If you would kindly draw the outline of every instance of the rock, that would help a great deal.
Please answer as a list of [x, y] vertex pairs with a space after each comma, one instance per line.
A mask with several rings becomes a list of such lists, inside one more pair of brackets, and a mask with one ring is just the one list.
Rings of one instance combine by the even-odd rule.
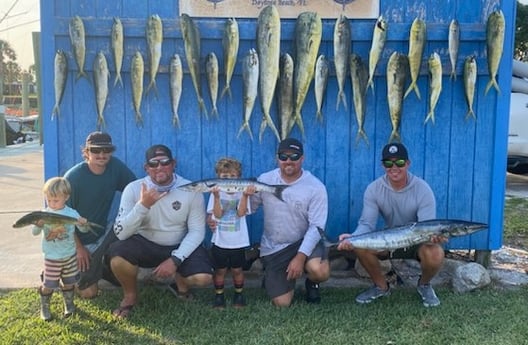
[[[366, 278], [370, 278], [370, 277], [363, 267], [359, 261], [360, 260], [356, 260], [354, 268], [357, 273], [360, 277]], [[392, 269], [392, 265], [390, 261], [391, 260], [384, 260], [380, 261], [382, 273], [385, 275]]]
[[492, 280], [494, 284], [500, 287], [507, 288], [512, 288], [519, 287], [523, 285], [528, 285], [528, 275], [525, 273], [515, 271], [500, 269], [489, 269], [488, 271]]
[[481, 288], [490, 284], [491, 280], [490, 276], [486, 269], [481, 265], [477, 263], [472, 262], [461, 266], [456, 269], [452, 279], [452, 286], [454, 291], [458, 293], [463, 293], [475, 290], [476, 289]]

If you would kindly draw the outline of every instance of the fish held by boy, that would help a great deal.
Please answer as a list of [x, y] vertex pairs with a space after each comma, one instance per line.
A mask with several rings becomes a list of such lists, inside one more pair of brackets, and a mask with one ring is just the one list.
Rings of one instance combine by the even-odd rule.
[[84, 225], [78, 225], [78, 219], [73, 217], [63, 215], [51, 212], [41, 211], [34, 211], [25, 215], [20, 218], [13, 224], [13, 228], [20, 228], [25, 227], [31, 225], [35, 225], [42, 220], [45, 224], [58, 226], [59, 225], [63, 225], [72, 224], [76, 226], [81, 232], [87, 232], [89, 231], [97, 235], [94, 231], [94, 228], [98, 228], [102, 229], [102, 226], [92, 222], [88, 222]]

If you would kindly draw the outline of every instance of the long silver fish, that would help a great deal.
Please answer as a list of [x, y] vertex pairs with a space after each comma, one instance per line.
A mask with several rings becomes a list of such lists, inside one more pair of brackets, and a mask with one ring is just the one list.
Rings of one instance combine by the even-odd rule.
[[239, 30], [237, 21], [233, 18], [228, 18], [225, 23], [222, 42], [223, 47], [224, 59], [225, 85], [220, 97], [221, 99], [227, 91], [231, 100], [232, 96], [230, 86], [230, 82], [233, 74], [236, 63], [238, 53], [239, 45]]
[[142, 116], [140, 110], [143, 93], [144, 66], [144, 61], [141, 52], [137, 51], [132, 58], [130, 71], [131, 75], [132, 95], [134, 111], [135, 111], [135, 119], [138, 126], [143, 126], [143, 121]]
[[363, 128], [366, 109], [366, 96], [368, 84], [368, 69], [367, 67], [359, 55], [352, 53], [350, 56], [350, 71], [353, 93], [353, 99], [358, 126], [358, 130], [356, 138], [356, 145], [358, 144], [360, 139], [363, 138], [368, 146], [369, 146], [368, 138]]
[[351, 49], [351, 31], [348, 19], [345, 15], [341, 14], [336, 20], [334, 27], [333, 42], [335, 72], [338, 85], [338, 91], [336, 105], [336, 111], [339, 110], [339, 105], [342, 100], [345, 110], [347, 110], [347, 104], [344, 90], [347, 77], [349, 62], [349, 57]]
[[70, 40], [73, 50], [74, 57], [78, 68], [78, 72], [76, 78], [77, 81], [80, 77], [84, 77], [89, 80], [88, 76], [84, 70], [85, 56], [86, 49], [85, 44], [85, 33], [84, 24], [82, 20], [79, 16], [75, 16], [70, 20], [69, 25], [69, 34]]
[[388, 142], [396, 141], [401, 142], [399, 130], [401, 120], [403, 100], [403, 92], [408, 73], [409, 65], [407, 56], [404, 55], [395, 51], [390, 56], [387, 66], [387, 94], [389, 111], [392, 127], [392, 131]]
[[36, 225], [39, 221], [43, 221], [47, 225], [55, 226], [66, 225], [70, 224], [74, 225], [82, 232], [87, 232], [89, 231], [94, 232], [94, 228], [102, 229], [102, 226], [92, 222], [88, 222], [84, 225], [79, 225], [77, 219], [73, 217], [63, 215], [51, 212], [43, 211], [34, 211], [25, 215], [20, 218], [13, 224], [13, 228], [20, 228], [32, 225]]
[[124, 51], [124, 35], [123, 26], [119, 18], [114, 17], [111, 32], [111, 44], [114, 60], [116, 74], [114, 82], [114, 88], [118, 82], [123, 86], [121, 75], [121, 71]]
[[468, 111], [466, 115], [466, 120], [471, 116], [474, 118], [476, 118], [473, 108], [474, 95], [476, 86], [477, 72], [477, 66], [476, 59], [474, 56], [470, 56], [465, 59], [464, 65], [463, 78], [464, 89], [465, 93], [465, 97], [468, 107]]
[[424, 124], [431, 120], [434, 125], [435, 122], [435, 108], [440, 96], [442, 89], [442, 65], [440, 57], [435, 51], [428, 60], [429, 71], [430, 77], [430, 109], [425, 119]]
[[100, 131], [101, 128], [106, 126], [103, 114], [107, 99], [108, 95], [108, 84], [110, 77], [106, 57], [101, 50], [96, 56], [94, 60], [93, 67], [94, 80], [96, 105], [97, 113], [97, 127]]
[[369, 85], [374, 93], [374, 85], [373, 80], [376, 68], [377, 65], [383, 51], [385, 45], [388, 27], [388, 25], [384, 18], [381, 15], [377, 20], [373, 31], [373, 35], [372, 42], [369, 54], [369, 72], [368, 87]]
[[414, 90], [419, 100], [421, 98], [420, 92], [417, 83], [419, 76], [421, 65], [423, 52], [426, 40], [426, 24], [423, 20], [416, 18], [411, 25], [409, 43], [409, 49], [408, 56], [411, 80], [411, 83], [408, 88], [404, 95], [405, 99], [411, 91]]
[[243, 122], [238, 132], [238, 138], [245, 128], [249, 134], [252, 141], [253, 137], [249, 121], [251, 117], [252, 112], [258, 91], [259, 67], [259, 59], [255, 49], [250, 49], [247, 55], [243, 58], [242, 63], [243, 93]]
[[307, 93], [315, 72], [315, 67], [322, 35], [322, 21], [320, 16], [314, 12], [303, 12], [297, 17], [295, 28], [295, 43], [296, 51], [294, 71], [294, 121], [298, 126], [304, 138], [304, 127], [301, 112]]
[[498, 10], [491, 13], [487, 21], [486, 33], [487, 53], [488, 68], [490, 79], [486, 87], [485, 92], [486, 95], [492, 85], [500, 95], [500, 88], [497, 82], [496, 77], [503, 51], [505, 31], [505, 19], [502, 10]]
[[163, 28], [162, 22], [160, 17], [157, 14], [149, 16], [147, 23], [146, 30], [146, 36], [149, 55], [149, 68], [150, 81], [148, 85], [145, 93], [148, 94], [153, 87], [157, 98], [158, 93], [155, 78], [157, 74], [159, 67], [160, 61], [162, 54]]
[[259, 57], [259, 93], [262, 112], [263, 114], [259, 132], [259, 140], [262, 141], [263, 133], [268, 125], [280, 142], [280, 136], [272, 119], [270, 113], [271, 106], [275, 92], [275, 90], [279, 75], [280, 49], [280, 41], [281, 27], [279, 13], [275, 5], [270, 5], [261, 10], [259, 15], [257, 25], [257, 53]]
[[52, 111], [52, 119], [54, 119], [55, 115], [58, 117], [60, 116], [60, 104], [62, 100], [64, 92], [67, 79], [68, 71], [68, 63], [66, 55], [64, 51], [58, 50], [55, 55], [54, 64], [54, 82], [55, 100], [55, 104]]
[[322, 107], [327, 86], [329, 73], [329, 64], [328, 60], [325, 55], [321, 54], [318, 58], [316, 62], [315, 71], [314, 90], [316, 102], [316, 117], [319, 121], [323, 121]]
[[198, 28], [195, 24], [191, 17], [184, 13], [180, 17], [180, 25], [184, 42], [186, 58], [194, 87], [197, 95], [200, 112], [204, 114], [207, 119], [208, 116], [202, 94], [201, 84], [200, 53], [201, 55], [200, 37], [200, 33]]
[[290, 185], [271, 185], [260, 182], [255, 179], [223, 179], [216, 178], [212, 179], [207, 179], [196, 181], [183, 185], [177, 187], [178, 189], [190, 192], [204, 193], [211, 192], [214, 187], [218, 188], [220, 191], [229, 193], [238, 192], [242, 192], [249, 186], [255, 186], [255, 190], [258, 192], [266, 192], [271, 193], [281, 200], [283, 200], [282, 195], [283, 191]]
[[178, 111], [182, 90], [183, 71], [182, 66], [181, 58], [178, 54], [174, 54], [170, 61], [169, 70], [169, 79], [171, 102], [171, 106], [173, 117], [172, 122], [177, 128], [181, 128], [179, 116]]
[[450, 23], [449, 27], [448, 42], [448, 48], [451, 66], [450, 78], [456, 80], [456, 65], [458, 57], [459, 46], [460, 38], [460, 31], [459, 22], [454, 18]]
[[210, 52], [206, 57], [205, 62], [206, 77], [208, 82], [209, 91], [211, 100], [212, 108], [211, 115], [218, 117], [217, 103], [218, 91], [218, 77], [219, 71], [218, 60], [214, 52]]
[[278, 105], [281, 134], [281, 139], [283, 140], [287, 138], [293, 125], [293, 79], [294, 63], [292, 58], [287, 52], [281, 56], [280, 63], [280, 72], [278, 90]]

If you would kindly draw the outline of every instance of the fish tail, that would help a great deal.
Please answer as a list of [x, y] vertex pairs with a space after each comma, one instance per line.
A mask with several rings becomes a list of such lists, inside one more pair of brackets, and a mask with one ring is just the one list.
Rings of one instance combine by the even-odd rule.
[[220, 98], [221, 100], [226, 92], [227, 93], [228, 93], [230, 100], [232, 100], [232, 95], [230, 87], [229, 83], [228, 85], [227, 83], [221, 93]]
[[283, 191], [288, 187], [290, 186], [288, 185], [275, 185], [275, 190], [273, 193], [278, 199], [284, 202], [284, 200], [282, 196]]
[[302, 138], [305, 138], [304, 126], [303, 124], [302, 117], [300, 112], [297, 112], [295, 115], [294, 121], [298, 126], [302, 136]]
[[373, 95], [374, 93], [374, 84], [372, 78], [373, 77], [369, 77], [369, 79], [367, 85], [367, 90], [370, 87], [372, 91]]
[[199, 106], [200, 114], [204, 114], [207, 120], [208, 118], [208, 112], [207, 112], [203, 98], [200, 97], [198, 100]]
[[456, 81], [456, 71], [454, 69], [451, 71], [450, 78], [450, 79]]
[[317, 109], [316, 115], [316, 119], [320, 121], [321, 122], [323, 122], [323, 115], [320, 109], [318, 111]]
[[154, 78], [152, 78], [146, 90], [145, 95], [149, 95], [148, 94], [151, 89], [153, 89], [155, 94], [155, 98], [158, 99], [158, 92], [156, 82]]
[[142, 115], [139, 110], [137, 112], [136, 110], [135, 117], [136, 123], [138, 127], [143, 127], [143, 122]]
[[253, 135], [251, 129], [249, 125], [249, 122], [244, 122], [240, 128], [238, 132], [237, 137], [238, 138], [243, 131], [245, 129], [248, 133], [252, 141], [253, 139]]
[[404, 100], [412, 90], [414, 90], [419, 100], [421, 100], [421, 95], [417, 83], [416, 85], [416, 81], [413, 81], [409, 86], [407, 90], [404, 95]]
[[339, 110], [339, 105], [341, 100], [344, 106], [346, 111], [348, 110], [347, 108], [347, 104], [345, 96], [344, 91], [341, 90], [338, 92], [336, 106], [336, 111]]
[[465, 119], [466, 121], [471, 117], [476, 120], [476, 116], [473, 110], [473, 109], [470, 108], [467, 113]]
[[85, 71], [83, 70], [82, 70], [78, 72], [76, 77], [76, 81], [80, 79], [82, 77], [86, 78], [91, 84], [91, 81], [89, 77]]
[[430, 111], [427, 115], [424, 121], [424, 126], [430, 119], [434, 126], [435, 123], [434, 111], [433, 113], [433, 111]]
[[173, 126], [179, 128], [177, 129], [181, 128], [179, 117], [178, 113], [174, 113], [173, 115], [172, 122]]
[[401, 138], [399, 132], [395, 129], [392, 130], [389, 140], [389, 143], [396, 142], [401, 142]]
[[363, 128], [359, 128], [356, 137], [356, 145], [357, 147], [361, 139], [363, 139], [368, 147], [370, 146], [368, 138], [366, 134], [366, 133]]
[[103, 116], [98, 114], [97, 119], [97, 126], [98, 130], [101, 130], [101, 128], [105, 128], [106, 126], [105, 120]]
[[501, 94], [501, 91], [499, 86], [496, 80], [495, 76], [493, 76], [488, 83], [485, 90], [485, 94], [486, 96], [488, 92], [492, 86], [496, 89], [499, 95]]
[[116, 74], [116, 75], [114, 83], [114, 87], [116, 87], [117, 83], [118, 83], [118, 81], [123, 89], [123, 84], [121, 76], [121, 74], [120, 73]]
[[218, 110], [216, 106], [217, 105], [214, 105], [212, 110], [211, 112], [211, 116], [214, 117], [218, 118], [219, 117]]
[[52, 120], [55, 118], [55, 114], [58, 119], [60, 116], [60, 109], [58, 105], [55, 105], [52, 111], [52, 115], [51, 118]]

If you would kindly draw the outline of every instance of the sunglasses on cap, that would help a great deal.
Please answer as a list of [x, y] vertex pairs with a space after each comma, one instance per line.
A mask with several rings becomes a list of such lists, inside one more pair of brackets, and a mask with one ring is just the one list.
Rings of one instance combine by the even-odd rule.
[[161, 163], [161, 166], [168, 166], [172, 163], [172, 159], [168, 158], [164, 158], [166, 159], [152, 159], [147, 162], [148, 167], [151, 168], [157, 168]]
[[302, 155], [298, 153], [293, 153], [289, 154], [283, 153], [279, 153], [278, 155], [278, 159], [281, 161], [286, 161], [289, 159], [292, 161], [298, 161], [301, 157]]
[[406, 164], [406, 160], [402, 159], [398, 159], [396, 160], [383, 160], [382, 163], [385, 168], [391, 168], [395, 165], [400, 168], [405, 166]]
[[98, 147], [92, 147], [90, 148], [89, 149], [90, 153], [95, 154], [105, 153], [109, 153], [113, 152], [113, 148], [105, 147], [106, 148]]

